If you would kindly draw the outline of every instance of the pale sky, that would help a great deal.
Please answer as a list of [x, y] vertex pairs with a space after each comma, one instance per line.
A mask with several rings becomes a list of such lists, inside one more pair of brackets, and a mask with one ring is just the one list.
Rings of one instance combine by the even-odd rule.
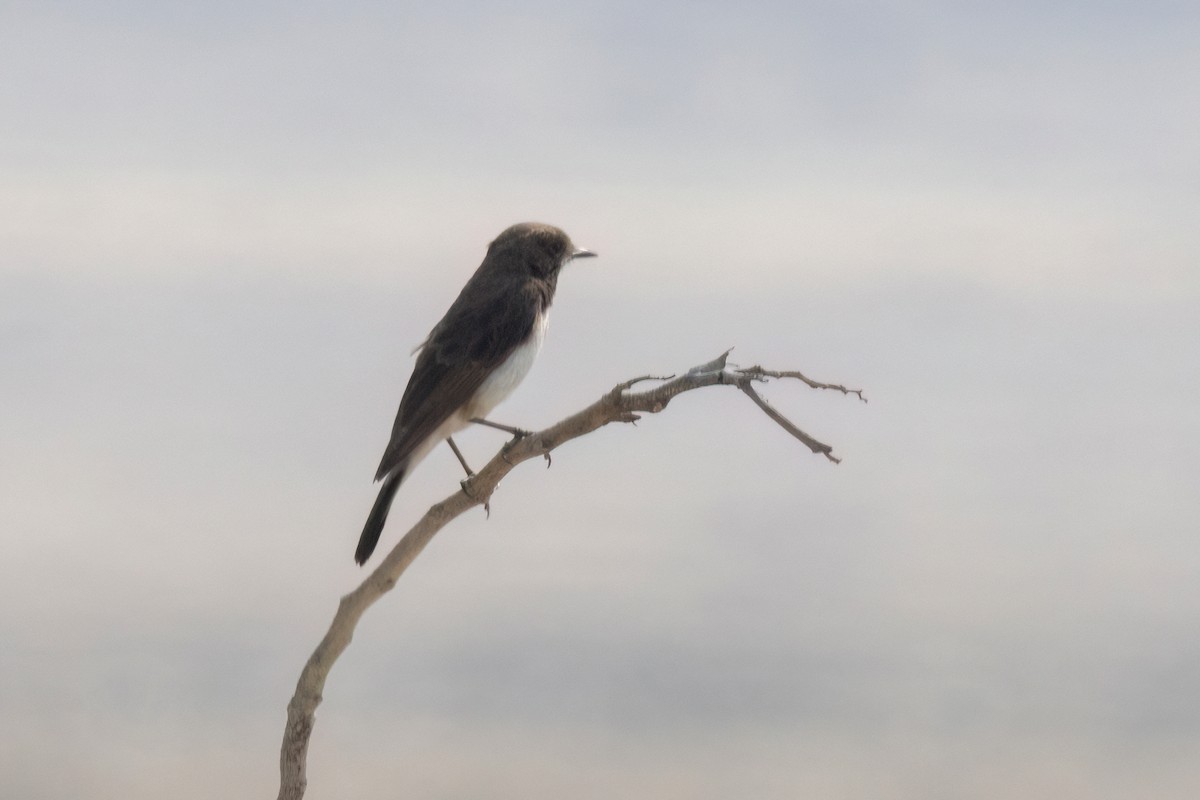
[[[411, 358], [500, 229], [527, 218], [558, 224], [601, 258], [572, 265], [561, 278], [544, 352], [523, 387], [492, 416], [526, 428], [546, 427], [630, 376], [683, 371], [734, 346], [733, 360], [865, 388], [870, 404], [779, 382], [762, 389], [773, 403], [845, 459], [838, 467], [810, 454], [736, 392], [718, 387], [687, 395], [635, 427], [610, 427], [513, 472], [493, 498], [491, 518], [472, 512], [445, 529], [388, 596], [371, 609], [329, 679], [311, 747], [308, 797], [573, 798], [1195, 798], [1200, 784], [1200, 124], [1200, 12], [1187, 3], [674, 4], [153, 3], [7, 3], [0, 18], [0, 656], [0, 795], [24, 798], [272, 797], [287, 699], [343, 594], [363, 577], [351, 558]], [[400, 491], [381, 549], [458, 484], [458, 465], [441, 447]], [[484, 464], [504, 438], [482, 429], [459, 439], [472, 462]]]

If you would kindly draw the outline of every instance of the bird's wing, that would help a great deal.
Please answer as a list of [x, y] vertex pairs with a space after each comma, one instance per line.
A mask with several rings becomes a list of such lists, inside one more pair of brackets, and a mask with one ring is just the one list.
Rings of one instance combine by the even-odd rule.
[[456, 302], [434, 329], [421, 350], [400, 404], [390, 440], [375, 477], [378, 481], [402, 463], [457, 410], [472, 397], [495, 367], [499, 365], [529, 336], [546, 300], [544, 290], [532, 281], [520, 289], [523, 296], [520, 302], [512, 302], [512, 287], [498, 287], [485, 302], [466, 306]]

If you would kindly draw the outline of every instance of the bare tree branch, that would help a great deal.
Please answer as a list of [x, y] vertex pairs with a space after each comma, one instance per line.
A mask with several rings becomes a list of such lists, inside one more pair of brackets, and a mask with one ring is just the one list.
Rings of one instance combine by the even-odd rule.
[[868, 402], [860, 389], [849, 389], [843, 385], [818, 382], [807, 377], [799, 371], [776, 371], [766, 370], [758, 365], [740, 371], [744, 374], [766, 378], [772, 377], [777, 378], [797, 378], [813, 388], [839, 391], [845, 395], [856, 394], [863, 403]]
[[[746, 369], [727, 368], [728, 351], [714, 360], [690, 369], [683, 375], [660, 378], [646, 375], [622, 382], [585, 409], [544, 430], [517, 437], [504, 445], [482, 470], [462, 483], [462, 488], [429, 509], [357, 588], [342, 598], [328, 632], [305, 664], [290, 702], [280, 756], [281, 781], [278, 800], [301, 800], [306, 789], [307, 751], [326, 679], [334, 663], [350, 643], [357, 623], [367, 608], [395, 586], [396, 582], [440, 529], [470, 508], [487, 504], [498, 483], [519, 463], [542, 456], [549, 462], [551, 450], [612, 422], [635, 422], [641, 413], [659, 413], [680, 393], [714, 385], [734, 385], [749, 396], [768, 416], [811, 449], [838, 464], [830, 446], [813, 439], [765, 402], [751, 385], [769, 378], [798, 378], [814, 388], [839, 390], [846, 394], [856, 393], [865, 402], [861, 391], [813, 381], [798, 372], [774, 372], [757, 366]], [[649, 380], [663, 381], [659, 386], [640, 392], [628, 393], [631, 386]]]
[[749, 382], [739, 384], [739, 388], [753, 400], [768, 416], [805, 445], [816, 454], [822, 454], [834, 463], [840, 463], [840, 458], [832, 456], [832, 447], [816, 440], [797, 427], [772, 407], [760, 396]]

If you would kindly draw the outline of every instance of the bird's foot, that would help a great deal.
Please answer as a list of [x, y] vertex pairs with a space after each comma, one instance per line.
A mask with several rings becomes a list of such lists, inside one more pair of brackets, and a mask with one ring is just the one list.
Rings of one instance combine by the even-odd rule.
[[[467, 497], [473, 501], [478, 502], [479, 498], [471, 491], [471, 485], [476, 475], [472, 472], [468, 477], [460, 481], [460, 488]], [[490, 520], [490, 497], [484, 499], [482, 504], [486, 515]]]

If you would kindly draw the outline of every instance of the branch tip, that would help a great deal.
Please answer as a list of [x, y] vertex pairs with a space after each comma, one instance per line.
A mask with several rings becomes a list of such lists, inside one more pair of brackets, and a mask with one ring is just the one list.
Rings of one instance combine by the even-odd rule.
[[809, 378], [799, 371], [779, 371], [767, 370], [758, 365], [740, 370], [741, 373], [755, 379], [764, 380], [769, 377], [778, 378], [792, 378], [800, 380], [812, 388], [818, 389], [838, 391], [845, 395], [855, 394], [864, 403], [868, 402], [861, 389], [850, 389], [843, 385], [820, 382]]
[[734, 348], [731, 347], [716, 358], [710, 361], [692, 368], [688, 370], [687, 375], [692, 376], [723, 371], [726, 366], [727, 358]]

